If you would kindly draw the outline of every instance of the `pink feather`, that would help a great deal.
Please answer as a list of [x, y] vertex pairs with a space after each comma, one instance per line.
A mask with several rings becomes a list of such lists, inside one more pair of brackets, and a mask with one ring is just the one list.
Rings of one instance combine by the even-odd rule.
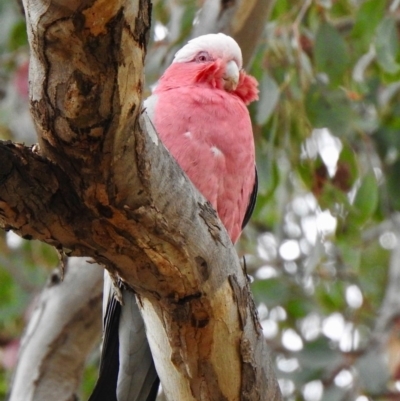
[[243, 222], [255, 181], [255, 153], [251, 122], [246, 105], [258, 98], [257, 81], [242, 70], [239, 76], [237, 88], [231, 92], [225, 91], [223, 78], [227, 61], [226, 57], [213, 57], [211, 61], [205, 62], [175, 62], [166, 70], [148, 103], [154, 101], [153, 122], [162, 141], [197, 188], [216, 210], [234, 244], [240, 236]]

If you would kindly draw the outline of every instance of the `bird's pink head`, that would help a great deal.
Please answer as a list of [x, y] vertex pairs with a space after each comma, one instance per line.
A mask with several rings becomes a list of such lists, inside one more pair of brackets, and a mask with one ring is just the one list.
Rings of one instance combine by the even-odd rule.
[[159, 87], [155, 90], [167, 90], [171, 88], [186, 86], [196, 84], [204, 85], [218, 89], [227, 91], [238, 96], [247, 104], [258, 99], [257, 81], [242, 70], [242, 56], [240, 48], [236, 41], [232, 38], [222, 33], [210, 34], [201, 36], [191, 40], [181, 49], [176, 54], [172, 64], [166, 71], [160, 80]]

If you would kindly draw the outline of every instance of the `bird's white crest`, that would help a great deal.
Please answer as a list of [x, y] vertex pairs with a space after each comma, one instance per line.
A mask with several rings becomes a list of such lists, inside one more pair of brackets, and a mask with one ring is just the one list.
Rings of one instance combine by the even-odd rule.
[[233, 38], [222, 33], [216, 34], [209, 34], [197, 37], [191, 40], [182, 48], [176, 53], [174, 58], [173, 63], [180, 62], [182, 63], [192, 61], [195, 56], [201, 51], [207, 51], [214, 59], [221, 58], [227, 60], [225, 61], [234, 60], [240, 70], [242, 67], [242, 56], [240, 47]]

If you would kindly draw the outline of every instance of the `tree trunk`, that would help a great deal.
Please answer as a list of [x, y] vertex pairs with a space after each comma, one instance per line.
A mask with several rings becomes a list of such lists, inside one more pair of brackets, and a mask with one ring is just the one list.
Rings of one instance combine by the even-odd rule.
[[143, 80], [142, 70], [150, 24], [150, 2], [146, 0], [49, 1], [25, 0], [24, 5], [28, 22], [28, 34], [31, 50], [30, 76], [31, 86], [31, 108], [39, 138], [40, 148], [29, 149], [22, 146], [4, 143], [0, 147], [0, 158], [5, 167], [0, 172], [0, 222], [4, 229], [11, 229], [26, 238], [35, 238], [51, 244], [69, 255], [93, 257], [113, 274], [121, 277], [138, 295], [154, 358], [168, 400], [280, 400], [280, 393], [269, 360], [246, 277], [230, 239], [212, 207], [197, 191], [165, 149], [141, 107]]

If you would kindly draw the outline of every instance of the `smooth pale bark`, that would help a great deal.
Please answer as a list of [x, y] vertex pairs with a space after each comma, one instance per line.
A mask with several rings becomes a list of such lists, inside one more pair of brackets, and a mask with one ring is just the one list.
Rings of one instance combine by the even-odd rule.
[[0, 223], [4, 228], [12, 229], [23, 236], [48, 242], [69, 255], [93, 257], [113, 274], [118, 274], [137, 292], [155, 361], [168, 400], [280, 400], [280, 393], [266, 351], [265, 343], [245, 275], [229, 237], [212, 208], [196, 190], [162, 145], [147, 117], [141, 113], [142, 70], [150, 19], [149, 1], [35, 1], [25, 0], [24, 4], [28, 21], [28, 34], [31, 47], [31, 107], [39, 137], [40, 150], [5, 144], [0, 145], [0, 157], [7, 167], [0, 172]]
[[[86, 360], [87, 353], [98, 341], [101, 331], [101, 323], [100, 314], [102, 299], [101, 284], [103, 280], [103, 269], [97, 265], [90, 265], [82, 258], [73, 258], [68, 261], [65, 274], [65, 279], [61, 281], [60, 272], [55, 272], [51, 275], [46, 287], [36, 302], [36, 306], [26, 330], [19, 353], [18, 368], [15, 374], [9, 401], [21, 401], [38, 400], [55, 401], [72, 400], [76, 394], [76, 390], [79, 385]], [[36, 331], [40, 331], [40, 336], [36, 335]], [[69, 308], [62, 308], [66, 303]]]

